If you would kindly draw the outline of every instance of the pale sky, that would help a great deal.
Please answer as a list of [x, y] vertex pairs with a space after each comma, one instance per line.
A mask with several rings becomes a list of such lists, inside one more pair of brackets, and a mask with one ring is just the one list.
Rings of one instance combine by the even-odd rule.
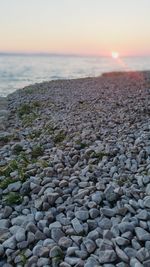
[[64, 53], [109, 55], [112, 51], [116, 51], [123, 55], [150, 55], [150, 0], [0, 0], [0, 51], [23, 52], [39, 52]]

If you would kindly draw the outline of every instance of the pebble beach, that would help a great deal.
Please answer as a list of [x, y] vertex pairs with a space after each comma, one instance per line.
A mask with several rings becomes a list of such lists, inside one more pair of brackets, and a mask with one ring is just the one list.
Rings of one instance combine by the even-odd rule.
[[0, 99], [0, 267], [101, 267], [150, 267], [150, 261], [150, 71], [143, 72], [107, 73], [99, 77], [45, 82], [28, 86]]

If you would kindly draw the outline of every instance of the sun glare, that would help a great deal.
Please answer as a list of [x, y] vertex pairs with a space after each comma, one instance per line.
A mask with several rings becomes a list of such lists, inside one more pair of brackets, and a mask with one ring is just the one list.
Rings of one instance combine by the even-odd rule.
[[112, 58], [117, 59], [119, 58], [119, 53], [114, 51], [111, 53]]

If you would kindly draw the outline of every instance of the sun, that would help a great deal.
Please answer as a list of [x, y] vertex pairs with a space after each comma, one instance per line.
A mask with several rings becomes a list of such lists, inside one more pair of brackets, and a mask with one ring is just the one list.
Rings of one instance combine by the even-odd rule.
[[119, 53], [115, 51], [114, 50], [111, 54], [112, 58], [117, 59], [119, 58]]

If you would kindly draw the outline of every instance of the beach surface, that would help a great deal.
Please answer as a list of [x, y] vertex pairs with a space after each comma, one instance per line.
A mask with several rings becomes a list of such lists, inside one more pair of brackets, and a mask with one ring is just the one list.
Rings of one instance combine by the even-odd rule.
[[[26, 266], [64, 267], [77, 266], [94, 267], [98, 266], [125, 267], [129, 266], [133, 267], [150, 266], [150, 118], [150, 72], [113, 73], [105, 74], [100, 77], [46, 82], [25, 87], [8, 96], [4, 105], [0, 104], [1, 125], [0, 132], [0, 266], [9, 267], [15, 266], [19, 267]], [[3, 98], [0, 103], [4, 103]]]

